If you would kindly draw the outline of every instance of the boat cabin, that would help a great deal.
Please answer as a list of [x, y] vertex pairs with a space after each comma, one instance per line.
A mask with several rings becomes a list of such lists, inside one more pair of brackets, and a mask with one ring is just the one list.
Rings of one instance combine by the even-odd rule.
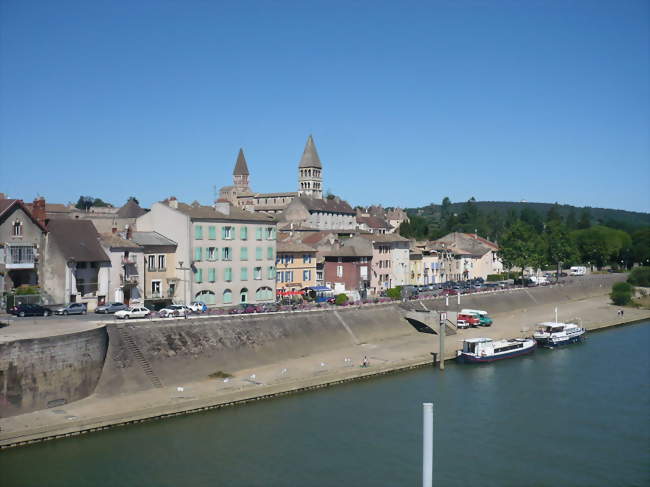
[[559, 333], [565, 330], [565, 323], [545, 322], [538, 325], [538, 332], [545, 333]]
[[483, 351], [487, 348], [487, 344], [491, 344], [493, 340], [489, 338], [470, 338], [463, 341], [463, 352], [466, 353], [477, 354]]

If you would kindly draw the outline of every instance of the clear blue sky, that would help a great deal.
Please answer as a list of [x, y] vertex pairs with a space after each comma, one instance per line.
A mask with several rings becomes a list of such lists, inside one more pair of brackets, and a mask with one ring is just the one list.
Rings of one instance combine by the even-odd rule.
[[307, 136], [312, 133], [324, 165], [325, 186], [355, 204], [418, 206], [450, 197], [452, 201], [479, 200], [540, 201], [650, 211], [649, 3], [645, 0], [579, 1], [296, 1], [236, 1], [95, 0], [63, 1], [0, 0], [0, 191], [31, 201], [39, 193], [52, 202], [74, 201], [83, 193], [121, 204], [133, 193], [144, 206], [173, 194], [185, 201], [211, 202], [214, 186], [228, 185], [239, 147], [245, 148], [254, 191], [296, 191], [297, 167]]

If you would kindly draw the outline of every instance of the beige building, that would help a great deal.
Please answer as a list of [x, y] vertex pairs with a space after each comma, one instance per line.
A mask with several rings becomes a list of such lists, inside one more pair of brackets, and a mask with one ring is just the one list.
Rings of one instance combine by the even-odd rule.
[[503, 264], [498, 255], [499, 246], [475, 234], [453, 232], [431, 243], [433, 247], [445, 256], [442, 262], [443, 280], [465, 280], [479, 277], [486, 279], [489, 274], [499, 273], [503, 271]]
[[177, 246], [176, 242], [156, 232], [133, 232], [132, 240], [144, 249], [144, 264], [143, 268], [144, 280], [143, 287], [145, 299], [153, 301], [160, 300], [179, 300], [179, 279], [176, 275], [177, 271], [176, 252]]
[[423, 253], [420, 249], [416, 248], [412, 248], [409, 253], [409, 275], [408, 284], [418, 286], [425, 285], [424, 276], [424, 268]]
[[133, 233], [129, 227], [124, 233], [118, 233], [115, 226], [110, 233], [100, 233], [100, 241], [103, 248], [110, 260], [108, 295], [107, 299], [111, 302], [122, 302], [129, 305], [144, 305], [144, 299], [143, 287], [144, 253], [143, 248], [131, 239]]
[[180, 302], [202, 301], [211, 306], [228, 306], [246, 303], [256, 304], [274, 302], [275, 294], [276, 222], [272, 217], [263, 213], [252, 213], [223, 202], [210, 206], [201, 205], [197, 202], [190, 204], [178, 202], [174, 196], [167, 200], [153, 204], [150, 211], [139, 218], [137, 224], [140, 231], [155, 231], [177, 243], [176, 258], [177, 265], [176, 272], [180, 288], [176, 292]]
[[316, 249], [298, 241], [286, 239], [277, 242], [276, 273], [276, 285], [278, 294], [289, 291], [296, 291], [316, 285], [317, 263]]

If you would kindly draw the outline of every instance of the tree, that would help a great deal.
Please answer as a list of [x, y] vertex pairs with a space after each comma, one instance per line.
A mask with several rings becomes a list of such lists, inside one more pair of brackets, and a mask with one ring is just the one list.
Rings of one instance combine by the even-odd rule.
[[509, 228], [504, 234], [499, 244], [500, 248], [499, 254], [507, 268], [520, 267], [522, 274], [522, 278], [525, 267], [530, 266], [537, 268], [543, 263], [544, 257], [543, 246], [542, 241], [538, 233], [529, 225], [522, 221], [518, 221]]
[[591, 227], [591, 217], [590, 210], [588, 207], [584, 207], [581, 213], [580, 219], [577, 225], [578, 230], [579, 229], [587, 229]]
[[546, 221], [547, 223], [554, 222], [561, 222], [562, 220], [561, 214], [560, 214], [559, 210], [559, 206], [557, 202], [552, 206], [550, 207], [547, 213], [546, 217]]
[[109, 203], [105, 202], [100, 198], [95, 198], [92, 203], [92, 206], [97, 207], [109, 207], [112, 205]]
[[650, 265], [650, 227], [638, 230], [632, 234], [632, 245], [631, 250], [633, 261], [645, 266]]
[[441, 220], [445, 220], [450, 216], [451, 212], [451, 201], [449, 197], [444, 197], [442, 201], [441, 208]]
[[557, 266], [558, 276], [559, 278], [560, 267], [561, 263], [565, 263], [572, 264], [578, 260], [578, 251], [575, 242], [570, 235], [569, 229], [558, 220], [552, 220], [547, 225], [544, 234], [545, 259], [548, 264]]
[[634, 288], [629, 283], [625, 282], [618, 282], [613, 285], [610, 297], [615, 305], [621, 306], [630, 304], [634, 293]]
[[631, 246], [631, 238], [626, 232], [602, 226], [595, 226], [590, 228], [574, 231], [572, 234], [575, 240], [582, 262], [587, 262], [594, 265], [599, 269], [607, 263], [618, 261], [621, 251]]
[[541, 217], [539, 213], [530, 207], [527, 206], [522, 209], [520, 217], [521, 221], [522, 221], [530, 226], [539, 233], [543, 232], [544, 225]]
[[75, 206], [77, 208], [83, 210], [88, 210], [92, 205], [93, 207], [94, 198], [90, 196], [80, 196]]
[[573, 230], [577, 229], [577, 221], [576, 217], [575, 208], [571, 207], [566, 219], [566, 224], [569, 230]]

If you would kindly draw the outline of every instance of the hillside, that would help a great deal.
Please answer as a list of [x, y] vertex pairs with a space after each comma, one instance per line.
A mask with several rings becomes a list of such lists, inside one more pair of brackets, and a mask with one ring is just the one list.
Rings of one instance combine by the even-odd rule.
[[[578, 207], [570, 205], [558, 205], [557, 210], [564, 219], [573, 212], [574, 218], [579, 219], [584, 210], [588, 210], [593, 224], [611, 224], [616, 227], [636, 228], [650, 226], [650, 213], [646, 213], [612, 209], [585, 207]], [[504, 217], [514, 209], [518, 214], [525, 208], [532, 209], [543, 217], [547, 214], [553, 203], [513, 202], [485, 201], [477, 201], [473, 203], [479, 211], [484, 214], [497, 213]], [[436, 220], [440, 218], [441, 205], [434, 204], [418, 208], [408, 208], [407, 212], [411, 215], [417, 215]], [[459, 213], [463, 210], [465, 202], [460, 203], [452, 203], [450, 209], [451, 213]]]

